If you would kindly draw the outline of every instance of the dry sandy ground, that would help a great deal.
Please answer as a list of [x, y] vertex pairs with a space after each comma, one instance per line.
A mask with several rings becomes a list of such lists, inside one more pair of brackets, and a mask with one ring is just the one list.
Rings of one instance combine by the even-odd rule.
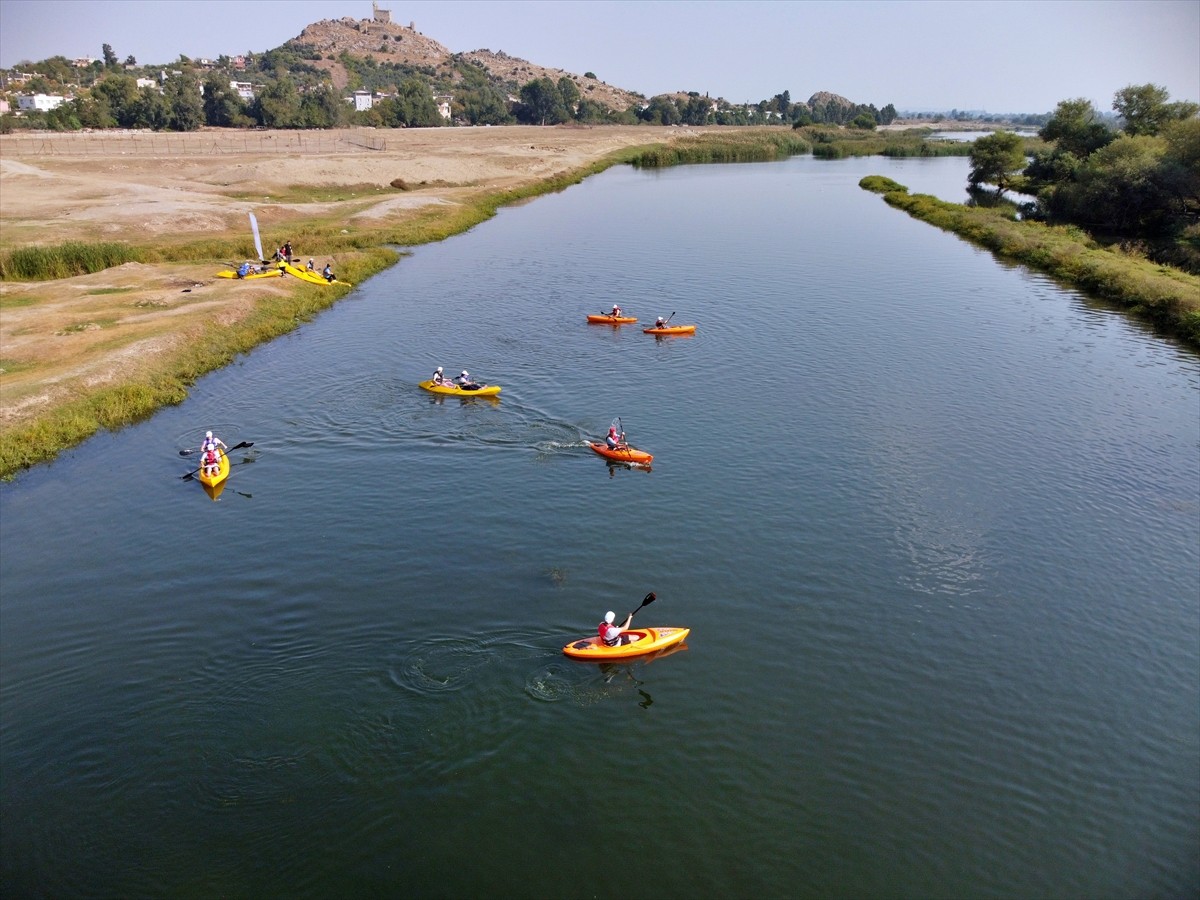
[[[514, 126], [305, 133], [293, 132], [203, 132], [196, 134], [115, 133], [0, 136], [0, 245], [7, 249], [22, 245], [97, 240], [159, 243], [164, 236], [191, 238], [249, 233], [247, 213], [254, 212], [262, 230], [265, 253], [288, 237], [287, 230], [307, 219], [343, 216], [347, 227], [403, 220], [429, 204], [453, 204], [479, 190], [512, 187], [581, 167], [618, 148], [672, 140], [697, 130], [615, 126], [545, 128]], [[234, 322], [267, 293], [303, 289], [302, 283], [292, 278], [244, 282], [216, 278], [214, 266], [128, 264], [101, 272], [54, 282], [0, 283], [0, 429], [8, 428], [49, 405], [153, 366], [158, 358], [213, 321]], [[320, 248], [294, 246], [296, 255], [321, 257]], [[414, 189], [403, 194], [387, 186], [398, 177]], [[309, 202], [314, 191], [324, 199]]]

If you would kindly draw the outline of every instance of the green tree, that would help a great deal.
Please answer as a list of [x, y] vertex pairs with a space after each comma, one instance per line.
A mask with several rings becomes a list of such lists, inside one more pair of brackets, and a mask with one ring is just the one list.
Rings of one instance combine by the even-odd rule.
[[697, 95], [689, 97], [687, 102], [680, 111], [680, 119], [683, 124], [699, 126], [706, 124], [711, 111], [711, 102], [704, 98]]
[[99, 118], [111, 118], [118, 127], [135, 127], [134, 123], [137, 115], [136, 105], [139, 99], [139, 94], [135, 79], [125, 75], [109, 75], [92, 88], [91, 95], [96, 102], [104, 107], [104, 111]]
[[558, 90], [562, 103], [563, 108], [569, 118], [575, 117], [577, 106], [580, 100], [580, 94], [576, 85], [573, 80], [565, 76], [559, 78], [556, 86]]
[[231, 127], [237, 124], [244, 118], [245, 108], [242, 99], [231, 86], [228, 78], [218, 73], [214, 72], [209, 74], [204, 83], [203, 106], [206, 125], [220, 127]]
[[1124, 131], [1130, 135], [1157, 135], [1169, 121], [1179, 121], [1194, 117], [1200, 109], [1197, 104], [1189, 102], [1168, 103], [1170, 93], [1163, 87], [1152, 84], [1129, 85], [1115, 93], [1113, 108], [1124, 120]]
[[138, 89], [138, 95], [131, 108], [127, 125], [131, 127], [156, 130], [163, 130], [169, 127], [170, 121], [170, 107], [165, 97], [156, 87], [145, 86]]
[[567, 111], [563, 104], [561, 93], [555, 83], [546, 76], [529, 82], [520, 88], [521, 108], [517, 117], [529, 123], [544, 125], [562, 123], [568, 119]]
[[255, 100], [252, 109], [253, 114], [260, 124], [269, 128], [288, 128], [297, 126], [300, 116], [300, 98], [294, 81], [287, 75], [268, 84]]
[[1090, 101], [1084, 98], [1059, 101], [1054, 113], [1038, 134], [1044, 141], [1055, 143], [1055, 152], [1072, 154], [1076, 158], [1081, 160], [1112, 141], [1115, 135], [1100, 119]]
[[674, 125], [679, 123], [681, 119], [680, 111], [672, 98], [664, 95], [659, 95], [652, 98], [644, 109], [639, 112], [639, 118], [645, 122], [658, 125]]
[[119, 61], [117, 56], [110, 44], [104, 43], [102, 47], [103, 64], [106, 69], [114, 69], [118, 68]]
[[344, 103], [330, 85], [323, 84], [305, 93], [301, 99], [300, 124], [307, 128], [336, 128], [345, 123], [347, 115]]
[[996, 185], [998, 197], [1013, 184], [1014, 178], [1025, 167], [1024, 143], [1021, 137], [1015, 133], [1002, 131], [978, 139], [974, 142], [969, 156], [971, 165], [968, 181], [972, 188], [984, 183]]
[[168, 110], [168, 128], [179, 131], [191, 131], [199, 129], [205, 122], [204, 105], [197, 80], [190, 74], [169, 77], [164, 86], [164, 97]]
[[134, 55], [130, 54], [127, 57], [124, 63], [125, 66], [137, 66], [137, 61]]

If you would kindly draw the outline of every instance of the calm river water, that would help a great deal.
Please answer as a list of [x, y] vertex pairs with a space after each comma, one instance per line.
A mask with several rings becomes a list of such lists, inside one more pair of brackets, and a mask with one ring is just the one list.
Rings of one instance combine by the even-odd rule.
[[[965, 196], [966, 159], [818, 161], [803, 157], [773, 164], [612, 170], [409, 256], [311, 323], [199, 382], [188, 401], [0, 486], [0, 879], [7, 897], [742, 897], [1187, 896], [1200, 883], [1200, 360], [1128, 319], [892, 209], [856, 184], [872, 173], [954, 200]], [[692, 628], [685, 651], [608, 668], [570, 661], [559, 652], [611, 608], [623, 616], [650, 590], [659, 598], [636, 621]], [[250, 441], [217, 501], [180, 475], [206, 426], [231, 443]], [[439, 400], [415, 387], [438, 364], [504, 386], [498, 402]], [[632, 443], [656, 454], [651, 471], [610, 468], [583, 444], [619, 417]], [[693, 338], [661, 339], [583, 321], [615, 301], [640, 318], [699, 324]]]

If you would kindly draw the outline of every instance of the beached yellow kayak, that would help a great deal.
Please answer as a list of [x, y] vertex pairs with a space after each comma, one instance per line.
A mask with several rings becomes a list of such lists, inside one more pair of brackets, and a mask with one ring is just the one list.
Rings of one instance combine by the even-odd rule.
[[319, 272], [305, 269], [294, 266], [289, 263], [285, 263], [284, 268], [287, 273], [307, 282], [326, 286], [333, 284], [347, 286], [352, 286], [350, 283], [338, 280], [329, 281], [323, 276]]

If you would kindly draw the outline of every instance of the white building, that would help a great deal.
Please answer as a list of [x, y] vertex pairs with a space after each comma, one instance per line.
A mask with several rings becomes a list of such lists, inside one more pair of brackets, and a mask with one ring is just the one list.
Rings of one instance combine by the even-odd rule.
[[33, 110], [48, 111], [56, 108], [65, 102], [66, 98], [58, 95], [36, 94], [32, 95], [20, 95], [18, 98], [19, 110]]
[[254, 91], [252, 83], [246, 82], [230, 81], [230, 88], [236, 92], [243, 100], [249, 101], [253, 101], [255, 97]]
[[355, 111], [363, 111], [372, 109], [373, 105], [373, 96], [371, 91], [360, 90], [353, 92], [353, 100]]
[[136, 84], [139, 89], [146, 87], [152, 87], [156, 88], [160, 86], [156, 80], [148, 78], [136, 78]]

